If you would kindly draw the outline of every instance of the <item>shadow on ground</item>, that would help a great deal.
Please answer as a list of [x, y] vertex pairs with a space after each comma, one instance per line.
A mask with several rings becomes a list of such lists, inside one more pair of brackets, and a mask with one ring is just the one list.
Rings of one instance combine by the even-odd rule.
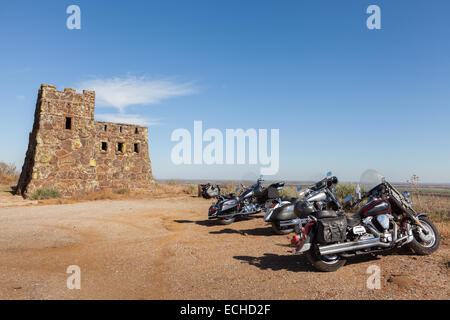
[[[300, 255], [290, 254], [292, 255], [282, 255], [266, 253], [262, 257], [240, 256], [234, 256], [233, 258], [247, 263], [250, 265], [255, 266], [262, 270], [266, 270], [269, 269], [274, 271], [283, 270], [291, 271], [296, 272], [308, 272], [312, 271], [317, 272], [321, 272], [317, 270], [309, 263], [304, 254]], [[349, 265], [367, 262], [370, 261], [378, 260], [381, 258], [376, 256], [370, 255], [363, 256], [359, 256], [348, 258], [346, 263], [344, 267]]]
[[309, 264], [304, 255], [280, 255], [269, 253], [265, 253], [262, 257], [240, 256], [234, 256], [233, 258], [257, 267], [262, 270], [266, 270], [269, 269], [274, 271], [283, 270], [291, 271], [296, 272], [304, 272], [315, 271], [315, 269]]
[[249, 235], [254, 236], [276, 236], [270, 227], [259, 227], [261, 228], [256, 228], [241, 230], [239, 230], [228, 228], [217, 231], [211, 231], [210, 234], [239, 234], [245, 236]]
[[16, 193], [16, 191], [17, 187], [15, 186], [10, 186], [8, 187], [6, 186], [2, 187], [0, 187], [0, 193], [8, 194], [11, 195], [15, 195]]
[[[179, 219], [177, 220], [173, 220], [174, 222], [179, 223], [193, 223], [198, 225], [210, 227], [213, 226], [220, 226], [221, 224], [215, 219], [209, 219], [196, 221], [192, 220]], [[245, 221], [256, 218], [260, 218], [263, 216], [259, 215], [256, 215], [258, 216], [252, 215], [254, 216], [242, 217], [241, 217], [234, 222], [233, 224], [238, 223], [241, 221]], [[241, 232], [236, 232], [239, 233]]]
[[218, 224], [216, 221], [212, 220], [202, 220], [198, 221], [188, 220], [184, 220], [180, 219], [182, 220], [173, 220], [174, 222], [179, 223], [191, 223], [203, 226], [211, 227], [213, 226], [217, 226]]

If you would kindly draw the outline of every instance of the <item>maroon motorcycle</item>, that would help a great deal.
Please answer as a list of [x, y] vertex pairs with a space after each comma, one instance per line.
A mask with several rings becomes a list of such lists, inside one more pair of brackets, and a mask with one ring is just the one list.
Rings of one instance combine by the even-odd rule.
[[333, 184], [325, 184], [322, 190], [314, 191], [326, 194], [328, 201], [334, 202], [336, 210], [317, 210], [317, 206], [305, 200], [299, 200], [295, 205], [294, 211], [298, 218], [299, 223], [295, 228], [296, 235], [291, 242], [297, 246], [296, 253], [305, 253], [308, 260], [315, 268], [321, 271], [334, 271], [346, 264], [346, 259], [357, 255], [380, 252], [408, 246], [418, 255], [429, 255], [438, 249], [440, 242], [440, 237], [435, 226], [427, 217], [427, 213], [418, 213], [413, 209], [411, 199], [408, 192], [401, 193], [388, 182], [377, 172], [373, 170], [368, 170], [361, 176], [361, 184], [365, 193], [358, 192], [357, 197], [350, 196], [345, 201], [344, 207], [351, 209], [363, 202], [367, 201], [358, 212], [352, 216], [346, 216], [341, 205], [328, 187]]

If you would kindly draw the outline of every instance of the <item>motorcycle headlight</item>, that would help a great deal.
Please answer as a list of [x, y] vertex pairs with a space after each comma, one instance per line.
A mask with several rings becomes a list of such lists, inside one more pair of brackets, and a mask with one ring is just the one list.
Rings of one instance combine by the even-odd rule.
[[403, 191], [402, 193], [406, 201], [410, 204], [412, 204], [412, 201], [411, 196], [409, 191]]

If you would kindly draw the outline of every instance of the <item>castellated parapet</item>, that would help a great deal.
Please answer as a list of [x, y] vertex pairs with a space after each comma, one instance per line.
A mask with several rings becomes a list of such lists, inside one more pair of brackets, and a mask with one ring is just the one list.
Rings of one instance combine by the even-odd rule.
[[60, 191], [63, 196], [87, 193], [92, 191], [120, 189], [147, 189], [153, 179], [148, 148], [148, 127], [134, 125], [94, 121], [95, 105], [95, 92], [84, 90], [82, 94], [76, 93], [75, 89], [67, 88], [63, 92], [57, 91], [55, 86], [43, 84], [39, 90], [36, 106], [33, 128], [29, 136], [29, 144], [16, 192], [25, 196], [43, 188], [50, 188]]

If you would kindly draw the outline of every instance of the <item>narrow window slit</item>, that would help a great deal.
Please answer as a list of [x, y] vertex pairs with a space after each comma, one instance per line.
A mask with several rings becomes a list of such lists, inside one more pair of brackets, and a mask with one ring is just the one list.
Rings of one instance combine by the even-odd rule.
[[67, 130], [71, 130], [72, 128], [72, 118], [70, 117], [66, 117], [65, 126], [65, 127]]

